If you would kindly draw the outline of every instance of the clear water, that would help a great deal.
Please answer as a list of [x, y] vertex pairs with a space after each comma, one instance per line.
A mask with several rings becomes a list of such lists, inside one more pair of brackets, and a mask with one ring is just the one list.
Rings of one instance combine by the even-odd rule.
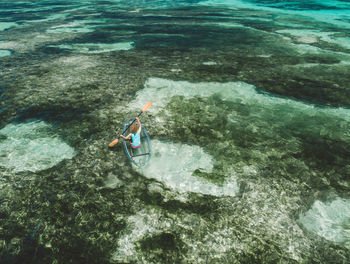
[[[349, 247], [350, 105], [350, 1], [171, 0], [50, 1], [20, 1], [0, 2], [0, 263], [122, 263], [348, 263], [350, 259]], [[138, 115], [148, 100], [154, 105], [139, 117], [151, 136], [153, 155], [148, 165], [140, 169], [131, 166], [120, 143], [110, 150], [108, 143], [119, 135], [125, 118]]]

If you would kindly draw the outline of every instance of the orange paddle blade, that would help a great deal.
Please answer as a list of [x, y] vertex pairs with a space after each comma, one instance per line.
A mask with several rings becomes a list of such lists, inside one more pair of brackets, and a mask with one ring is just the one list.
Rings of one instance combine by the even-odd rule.
[[145, 112], [150, 106], [151, 108], [152, 103], [153, 102], [147, 102], [144, 107], [143, 106], [142, 112]]
[[109, 147], [113, 147], [114, 145], [118, 143], [119, 139], [118, 138], [109, 143]]

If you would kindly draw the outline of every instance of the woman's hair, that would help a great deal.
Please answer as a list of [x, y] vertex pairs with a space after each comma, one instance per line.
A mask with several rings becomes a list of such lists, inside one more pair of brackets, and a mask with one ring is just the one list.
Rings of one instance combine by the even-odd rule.
[[133, 124], [132, 126], [131, 124], [131, 131], [132, 133], [136, 133], [138, 129], [138, 125], [137, 124]]

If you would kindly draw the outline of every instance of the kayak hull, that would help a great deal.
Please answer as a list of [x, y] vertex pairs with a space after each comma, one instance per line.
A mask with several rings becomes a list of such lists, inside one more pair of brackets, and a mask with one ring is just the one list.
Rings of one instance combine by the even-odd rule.
[[[141, 141], [141, 147], [136, 149], [132, 148], [129, 140], [123, 140], [123, 147], [126, 155], [132, 164], [133, 164], [139, 167], [145, 166], [149, 161], [152, 155], [152, 152], [151, 141], [147, 131], [142, 124], [141, 135], [140, 133]], [[123, 132], [135, 119], [136, 118], [127, 118], [125, 121], [123, 128]], [[123, 135], [126, 136], [131, 133], [130, 128], [130, 126], [124, 133]]]

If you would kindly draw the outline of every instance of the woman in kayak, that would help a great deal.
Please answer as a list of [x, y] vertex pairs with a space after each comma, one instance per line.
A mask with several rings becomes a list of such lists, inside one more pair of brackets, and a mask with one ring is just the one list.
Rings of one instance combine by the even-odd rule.
[[130, 129], [131, 133], [125, 137], [126, 136], [120, 135], [120, 136], [126, 140], [130, 140], [131, 146], [134, 149], [140, 148], [141, 146], [141, 141], [140, 137], [141, 129], [142, 126], [137, 116], [136, 119], [138, 123], [138, 125], [136, 124], [131, 125]]

